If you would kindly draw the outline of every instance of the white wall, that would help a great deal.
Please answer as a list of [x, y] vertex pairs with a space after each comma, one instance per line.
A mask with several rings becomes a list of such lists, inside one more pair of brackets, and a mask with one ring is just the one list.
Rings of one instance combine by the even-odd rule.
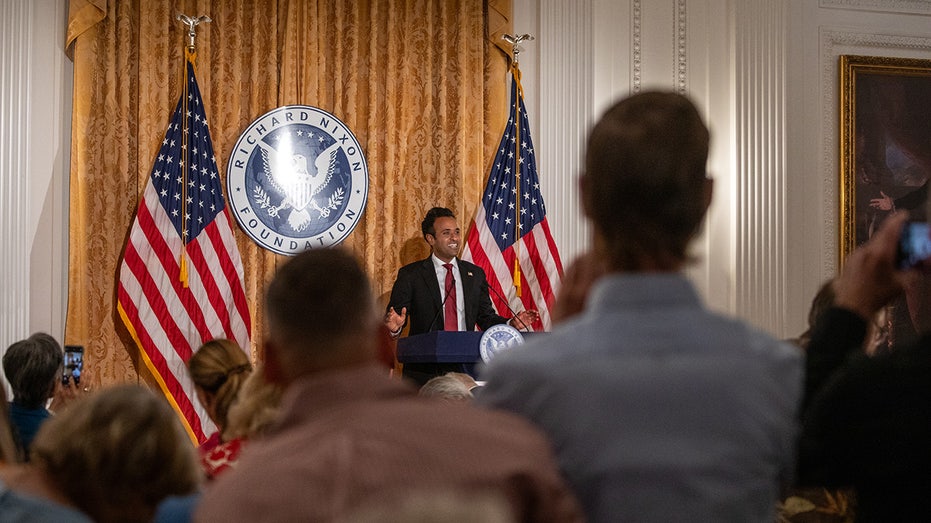
[[0, 354], [11, 343], [37, 331], [46, 331], [62, 341], [67, 297], [67, 262], [68, 176], [70, 157], [70, 125], [72, 82], [72, 63], [64, 56], [63, 46], [68, 7], [67, 0], [4, 0], [0, 5], [0, 241], [3, 245], [0, 254]]
[[523, 85], [534, 130], [542, 187], [555, 237], [566, 261], [589, 246], [588, 232], [580, 222], [576, 183], [585, 135], [596, 117], [616, 98], [645, 89], [656, 88], [687, 92], [703, 110], [712, 130], [712, 150], [708, 168], [715, 180], [715, 199], [694, 253], [701, 259], [688, 273], [712, 308], [742, 317], [777, 336], [791, 337], [804, 330], [810, 301], [821, 282], [836, 273], [838, 253], [838, 55], [853, 54], [931, 58], [931, 2], [912, 0], [614, 0], [515, 0], [515, 32], [535, 34], [522, 55]]

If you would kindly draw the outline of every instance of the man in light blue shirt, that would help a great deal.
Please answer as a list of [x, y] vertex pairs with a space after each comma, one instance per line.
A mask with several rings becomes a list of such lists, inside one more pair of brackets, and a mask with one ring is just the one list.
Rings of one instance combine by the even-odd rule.
[[520, 413], [542, 427], [552, 440], [561, 466], [591, 521], [775, 521], [774, 509], [782, 487], [791, 480], [802, 377], [802, 356], [798, 350], [738, 321], [706, 311], [693, 288], [681, 272], [688, 261], [687, 247], [699, 228], [711, 200], [712, 182], [706, 175], [709, 132], [689, 99], [672, 93], [643, 93], [619, 102], [602, 117], [590, 135], [582, 184], [583, 206], [595, 232], [593, 256], [603, 264], [607, 273], [595, 282], [581, 312], [548, 335], [531, 341], [524, 348], [498, 355], [483, 375], [487, 383], [478, 396], [480, 403]]

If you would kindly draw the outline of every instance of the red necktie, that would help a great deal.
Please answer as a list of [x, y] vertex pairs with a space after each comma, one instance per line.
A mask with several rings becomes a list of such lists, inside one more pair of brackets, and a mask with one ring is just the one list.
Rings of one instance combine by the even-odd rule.
[[457, 299], [456, 292], [456, 287], [452, 269], [452, 264], [448, 263], [443, 265], [447, 269], [445, 283], [446, 295], [444, 305], [444, 330], [449, 331], [458, 331]]

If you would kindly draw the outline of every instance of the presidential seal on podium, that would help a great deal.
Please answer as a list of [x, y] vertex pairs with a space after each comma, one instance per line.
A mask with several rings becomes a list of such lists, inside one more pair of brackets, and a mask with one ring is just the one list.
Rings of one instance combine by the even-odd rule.
[[479, 343], [479, 350], [482, 360], [486, 363], [490, 362], [498, 353], [505, 351], [513, 347], [524, 343], [524, 338], [518, 330], [506, 324], [499, 324], [491, 327], [484, 332]]
[[359, 223], [367, 201], [368, 185], [368, 168], [359, 142], [347, 126], [332, 114], [312, 106], [290, 105], [277, 108], [256, 119], [241, 135], [234, 148], [229, 161], [227, 189], [231, 208], [243, 230], [262, 247], [280, 254], [295, 255], [307, 249], [332, 246], [341, 243]]

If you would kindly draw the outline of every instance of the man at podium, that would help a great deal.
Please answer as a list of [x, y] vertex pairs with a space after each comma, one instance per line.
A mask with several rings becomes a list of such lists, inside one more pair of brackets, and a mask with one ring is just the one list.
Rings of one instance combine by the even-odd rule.
[[[399, 269], [391, 294], [384, 321], [394, 338], [399, 337], [406, 323], [410, 321], [409, 336], [438, 330], [459, 331], [484, 330], [494, 325], [505, 323], [521, 328], [537, 320], [538, 312], [525, 310], [510, 319], [497, 315], [488, 293], [488, 285], [484, 271], [473, 264], [457, 258], [461, 244], [461, 232], [454, 214], [449, 208], [435, 207], [427, 212], [421, 224], [422, 234], [432, 251], [430, 257], [406, 265]], [[404, 375], [422, 384], [434, 376], [453, 371], [462, 372], [462, 364], [406, 363], [403, 370]]]

